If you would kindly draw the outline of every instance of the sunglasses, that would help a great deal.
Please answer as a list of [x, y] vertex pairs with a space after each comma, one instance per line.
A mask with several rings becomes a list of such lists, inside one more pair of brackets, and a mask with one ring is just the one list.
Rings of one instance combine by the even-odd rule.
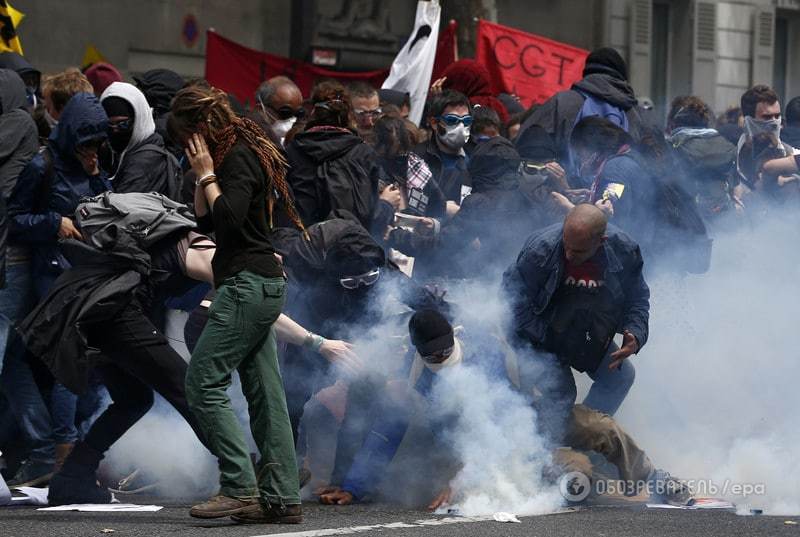
[[427, 363], [432, 364], [438, 364], [443, 362], [449, 358], [453, 354], [454, 347], [452, 346], [448, 348], [429, 355], [421, 355], [421, 359]]
[[358, 116], [362, 117], [369, 116], [373, 118], [377, 118], [382, 112], [382, 108], [378, 108], [373, 110], [354, 110], [354, 113]]
[[127, 130], [131, 129], [133, 122], [132, 118], [113, 122], [109, 122], [109, 129], [113, 131]]
[[379, 279], [381, 272], [379, 268], [377, 268], [360, 275], [349, 277], [340, 278], [339, 282], [342, 287], [349, 290], [353, 290], [363, 285], [363, 286], [368, 287], [375, 284]]
[[460, 116], [455, 114], [446, 114], [436, 118], [447, 126], [454, 126], [460, 123], [463, 123], [465, 127], [470, 127], [473, 122], [473, 117], [469, 115]]
[[306, 110], [302, 107], [294, 109], [287, 105], [276, 108], [270, 107], [270, 109], [274, 111], [275, 115], [281, 120], [286, 120], [295, 117], [298, 119], [303, 119], [306, 114]]
[[546, 165], [542, 165], [531, 162], [523, 161], [520, 163], [520, 167], [519, 171], [524, 173], [531, 174], [537, 174], [542, 172], [547, 169]]

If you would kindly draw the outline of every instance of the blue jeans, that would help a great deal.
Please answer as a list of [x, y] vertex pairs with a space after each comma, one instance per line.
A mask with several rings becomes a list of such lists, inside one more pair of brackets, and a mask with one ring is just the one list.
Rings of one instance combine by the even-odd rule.
[[50, 414], [33, 376], [32, 370], [26, 360], [24, 346], [20, 338], [13, 333], [12, 327], [24, 318], [33, 306], [32, 286], [29, 262], [14, 262], [7, 265], [7, 280], [5, 289], [0, 290], [0, 324], [5, 327], [0, 354], [4, 357], [0, 381], [18, 425], [26, 436], [31, 448], [29, 460], [48, 464], [54, 462], [54, 447]]
[[[537, 410], [540, 428], [557, 443], [561, 442], [566, 431], [566, 425], [571, 418], [577, 395], [577, 389], [572, 368], [557, 357], [550, 353], [529, 349], [530, 355], [522, 355], [519, 363], [521, 387], [525, 394], [536, 393], [533, 403]], [[629, 358], [623, 362], [620, 370], [609, 370], [608, 366], [612, 362], [610, 355], [619, 348], [612, 342], [599, 366], [595, 371], [587, 373], [594, 381], [583, 403], [587, 407], [612, 416], [619, 409], [635, 379], [635, 369]]]

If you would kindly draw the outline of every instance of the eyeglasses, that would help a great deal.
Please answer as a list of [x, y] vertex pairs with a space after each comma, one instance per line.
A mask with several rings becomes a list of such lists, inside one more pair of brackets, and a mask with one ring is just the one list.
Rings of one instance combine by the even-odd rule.
[[274, 111], [275, 115], [281, 120], [286, 120], [295, 117], [298, 119], [303, 119], [306, 114], [306, 110], [302, 107], [294, 109], [287, 105], [286, 105], [276, 108], [270, 106], [270, 109]]
[[369, 116], [373, 118], [377, 118], [382, 112], [382, 108], [378, 108], [373, 110], [363, 110], [357, 109], [353, 111], [357, 116], [364, 117]]
[[129, 130], [132, 126], [133, 120], [129, 118], [127, 119], [117, 121], [109, 122], [109, 129], [113, 131]]
[[546, 165], [538, 164], [531, 162], [523, 160], [520, 164], [519, 172], [526, 173], [532, 175], [541, 173], [547, 169]]
[[451, 356], [454, 349], [454, 345], [450, 347], [445, 349], [429, 355], [421, 355], [421, 359], [427, 363], [432, 364], [438, 364], [443, 362]]
[[470, 114], [461, 116], [454, 114], [444, 114], [446, 115], [439, 116], [438, 120], [442, 122], [447, 126], [454, 126], [459, 123], [463, 123], [465, 127], [470, 127], [473, 122], [473, 118]]
[[339, 281], [342, 287], [349, 290], [353, 290], [363, 285], [363, 286], [368, 287], [374, 285], [379, 279], [381, 272], [379, 267], [368, 272], [355, 276], [341, 278]]

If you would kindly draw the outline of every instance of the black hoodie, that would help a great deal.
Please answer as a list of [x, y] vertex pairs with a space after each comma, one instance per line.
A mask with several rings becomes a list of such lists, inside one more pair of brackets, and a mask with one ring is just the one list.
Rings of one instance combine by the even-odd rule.
[[35, 123], [26, 109], [27, 103], [24, 84], [20, 76], [10, 69], [0, 69], [0, 195], [6, 199], [10, 196], [19, 175], [27, 163], [31, 160], [38, 150], [38, 135]]
[[378, 192], [380, 181], [388, 182], [373, 149], [356, 135], [346, 129], [324, 128], [298, 134], [286, 149], [290, 170], [288, 178], [295, 200], [296, 206], [303, 223], [307, 226], [335, 217], [339, 211], [348, 211], [367, 229], [371, 228], [379, 201]]
[[558, 160], [563, 164], [568, 163], [569, 140], [576, 118], [583, 105], [585, 98], [582, 93], [591, 95], [625, 111], [628, 118], [629, 132], [635, 140], [639, 140], [643, 131], [643, 122], [636, 106], [637, 101], [632, 88], [627, 81], [615, 75], [602, 73], [593, 73], [587, 75], [569, 90], [559, 92], [537, 108], [523, 124], [519, 136], [533, 125], [539, 125], [552, 137], [558, 151]]

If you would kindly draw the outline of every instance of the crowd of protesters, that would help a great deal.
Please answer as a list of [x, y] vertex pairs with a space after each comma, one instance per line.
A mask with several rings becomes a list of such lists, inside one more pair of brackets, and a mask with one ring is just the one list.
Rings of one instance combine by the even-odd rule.
[[[408, 93], [322, 79], [307, 96], [285, 75], [266, 80], [255, 92], [252, 110], [202, 80], [185, 80], [171, 70], [154, 69], [128, 82], [107, 63], [43, 76], [20, 55], [0, 53], [0, 443], [8, 486], [49, 486], [50, 505], [111, 502], [107, 479], [97, 473], [108, 449], [151, 409], [156, 391], [182, 416], [219, 463], [219, 494], [191, 508], [192, 517], [231, 517], [241, 523], [299, 523], [303, 519], [300, 490], [310, 479], [307, 449], [321, 423], [338, 430], [333, 471], [314, 492], [322, 503], [343, 505], [372, 498], [408, 429], [413, 400], [430, 406], [432, 386], [454, 368], [468, 363], [527, 397], [537, 413], [537, 426], [553, 450], [554, 476], [573, 469], [592, 475], [587, 450], [602, 454], [626, 480], [667, 482], [662, 499], [683, 504], [690, 498], [687, 486], [657, 467], [613, 418], [635, 380], [632, 358], [647, 344], [650, 298], [646, 277], [658, 270], [701, 274], [708, 269], [714, 229], [755, 222], [772, 207], [797, 203], [800, 192], [800, 97], [788, 102], [784, 112], [775, 91], [759, 84], [742, 95], [741, 106], [718, 117], [696, 95], [674, 98], [665, 121], [655, 120], [630, 88], [627, 65], [616, 51], [605, 47], [589, 54], [580, 82], [527, 110], [511, 95], [493, 95], [487, 69], [467, 58], [451, 65], [431, 87], [421, 125], [410, 122]], [[467, 322], [445, 292], [465, 281], [497, 286], [507, 307], [508, 325]], [[240, 423], [229, 394], [235, 371], [248, 406], [249, 423]], [[350, 344], [368, 333], [378, 341], [383, 357], [365, 355]], [[589, 375], [592, 389], [579, 405], [573, 370]], [[177, 322], [187, 345], [179, 349], [165, 334]], [[434, 442], [442, 441], [449, 424], [432, 418]], [[432, 493], [431, 509], [447, 504], [454, 491]]]

